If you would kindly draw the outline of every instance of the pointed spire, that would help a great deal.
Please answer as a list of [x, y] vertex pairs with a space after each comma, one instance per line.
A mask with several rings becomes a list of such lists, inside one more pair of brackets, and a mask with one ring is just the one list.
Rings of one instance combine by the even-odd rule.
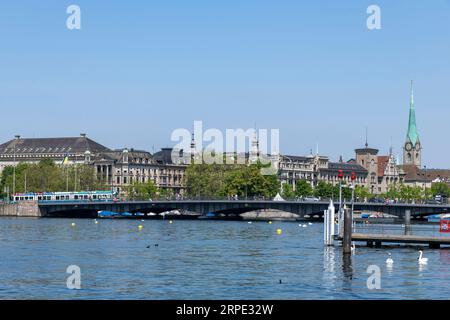
[[368, 148], [368, 129], [366, 126], [365, 144], [365, 147]]
[[392, 135], [390, 138], [390, 144], [389, 153], [392, 157], [393, 153], [393, 148]]
[[409, 120], [408, 125], [407, 140], [408, 140], [415, 146], [418, 141], [419, 141], [416, 124], [415, 108], [414, 101], [413, 82], [411, 79], [411, 86], [410, 101]]

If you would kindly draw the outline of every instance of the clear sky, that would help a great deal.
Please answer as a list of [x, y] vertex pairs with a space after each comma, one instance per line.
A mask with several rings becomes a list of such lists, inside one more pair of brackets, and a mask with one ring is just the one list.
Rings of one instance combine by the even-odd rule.
[[[0, 7], [0, 140], [5, 141], [17, 134], [28, 137], [77, 136], [81, 131], [110, 148], [131, 147], [151, 150], [172, 145], [170, 134], [176, 128], [191, 129], [194, 120], [203, 120], [205, 128], [254, 128], [279, 128], [281, 153], [305, 155], [319, 143], [319, 151], [336, 161], [342, 153], [344, 160], [354, 156], [353, 149], [364, 145], [365, 127], [369, 132], [369, 145], [387, 153], [391, 143], [398, 154], [406, 135], [409, 103], [409, 81], [414, 78], [417, 122], [421, 142], [424, 147], [423, 164], [429, 167], [450, 167], [450, 152], [448, 134], [450, 119], [450, 0], [347, 1], [249, 0], [206, 0], [128, 1], [72, 0], [20, 1], [3, 1]], [[366, 28], [367, 7], [372, 4], [380, 5], [382, 29], [370, 31]], [[68, 30], [66, 7], [75, 3], [81, 7], [81, 30]]]

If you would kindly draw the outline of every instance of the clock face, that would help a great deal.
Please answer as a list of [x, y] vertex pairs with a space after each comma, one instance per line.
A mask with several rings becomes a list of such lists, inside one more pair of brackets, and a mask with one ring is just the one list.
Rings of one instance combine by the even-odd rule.
[[419, 142], [417, 142], [416, 145], [416, 149], [419, 150], [420, 150], [421, 146]]
[[411, 151], [412, 149], [412, 144], [409, 142], [405, 144], [405, 148], [407, 151]]

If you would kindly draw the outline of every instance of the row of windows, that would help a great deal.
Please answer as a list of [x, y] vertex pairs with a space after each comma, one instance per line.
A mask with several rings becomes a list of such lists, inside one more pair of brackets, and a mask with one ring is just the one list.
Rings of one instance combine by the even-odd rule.
[[68, 152], [72, 150], [72, 148], [70, 147], [59, 147], [51, 148], [39, 147], [37, 148], [14, 148], [6, 148], [4, 151], [4, 153], [12, 152], [13, 154], [15, 150], [16, 153], [22, 152], [20, 153], [42, 152]]
[[116, 184], [120, 185], [123, 184], [133, 184], [134, 182], [143, 183], [147, 182], [152, 180], [155, 184], [163, 184], [172, 183], [176, 185], [181, 184], [182, 179], [180, 176], [179, 178], [175, 177], [173, 179], [161, 178], [159, 182], [158, 183], [158, 179], [155, 177], [151, 178], [145, 177], [140, 178], [126, 177], [116, 177]]

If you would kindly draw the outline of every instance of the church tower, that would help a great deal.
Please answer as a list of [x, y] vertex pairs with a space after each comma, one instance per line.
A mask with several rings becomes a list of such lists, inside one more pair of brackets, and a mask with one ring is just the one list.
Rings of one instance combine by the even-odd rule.
[[416, 122], [414, 101], [413, 90], [413, 83], [411, 80], [411, 95], [410, 102], [409, 119], [407, 135], [405, 143], [403, 147], [403, 165], [414, 165], [420, 168], [421, 166], [421, 159], [422, 149], [417, 131]]

